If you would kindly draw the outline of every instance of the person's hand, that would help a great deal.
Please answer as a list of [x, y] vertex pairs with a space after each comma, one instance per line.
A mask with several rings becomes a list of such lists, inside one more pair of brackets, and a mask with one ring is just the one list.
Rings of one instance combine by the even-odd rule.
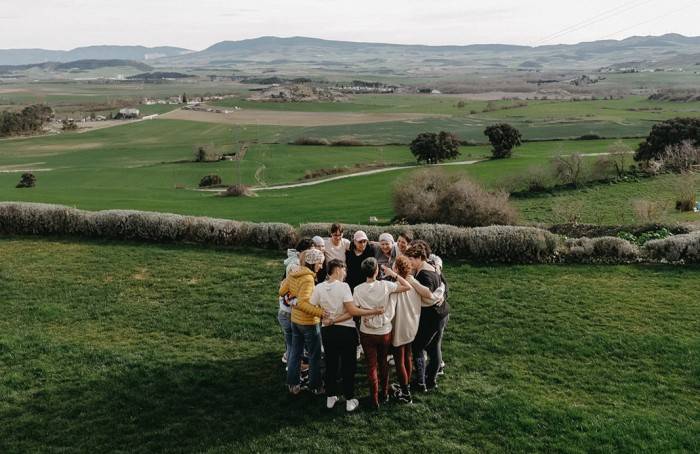
[[327, 310], [324, 310], [323, 313], [322, 318], [327, 319], [331, 317], [331, 313]]
[[379, 307], [374, 311], [375, 313], [375, 315], [381, 315], [385, 312], [385, 308], [383, 307]]
[[334, 319], [332, 318], [323, 318], [322, 321], [322, 326], [328, 326], [333, 325], [334, 321]]
[[382, 265], [381, 268], [385, 276], [388, 276], [394, 278], [398, 275], [392, 270], [384, 265]]

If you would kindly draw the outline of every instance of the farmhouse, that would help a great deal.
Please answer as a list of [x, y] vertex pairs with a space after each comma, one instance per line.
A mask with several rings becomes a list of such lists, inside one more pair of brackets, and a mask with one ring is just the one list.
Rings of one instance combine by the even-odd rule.
[[139, 109], [131, 108], [122, 108], [119, 112], [118, 117], [124, 119], [131, 119], [138, 118], [140, 114], [140, 113]]

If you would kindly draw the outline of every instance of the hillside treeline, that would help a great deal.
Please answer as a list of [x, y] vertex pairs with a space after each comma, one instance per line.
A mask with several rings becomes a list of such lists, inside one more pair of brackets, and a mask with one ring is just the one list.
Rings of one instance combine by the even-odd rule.
[[27, 106], [19, 112], [14, 112], [6, 111], [0, 112], [0, 137], [35, 134], [41, 132], [45, 124], [50, 121], [53, 116], [53, 111], [51, 107], [41, 104]]

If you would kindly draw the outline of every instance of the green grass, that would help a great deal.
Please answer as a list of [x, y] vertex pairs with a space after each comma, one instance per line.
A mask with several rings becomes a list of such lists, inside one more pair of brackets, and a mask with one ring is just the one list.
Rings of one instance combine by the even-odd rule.
[[[444, 269], [451, 286], [451, 317], [443, 346], [447, 368], [438, 393], [416, 396], [414, 406], [388, 405], [376, 414], [363, 409], [354, 415], [324, 411], [322, 398], [303, 395], [295, 400], [286, 396], [281, 363], [282, 339], [276, 320], [276, 289], [282, 270], [282, 252], [211, 249], [186, 246], [9, 238], [0, 239], [0, 452], [344, 452], [425, 451], [697, 452], [700, 448], [700, 367], [700, 292], [698, 267], [642, 266], [478, 266], [449, 261]], [[361, 366], [357, 391], [360, 398], [368, 393]]]

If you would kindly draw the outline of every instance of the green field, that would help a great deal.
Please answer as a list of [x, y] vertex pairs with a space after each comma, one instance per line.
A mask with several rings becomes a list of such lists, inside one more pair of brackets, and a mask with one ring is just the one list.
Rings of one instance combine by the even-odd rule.
[[[452, 311], [443, 347], [448, 368], [437, 393], [417, 396], [412, 406], [388, 405], [375, 414], [365, 408], [353, 415], [323, 411], [322, 397], [288, 398], [284, 384], [284, 370], [279, 360], [284, 345], [276, 319], [276, 294], [283, 253], [122, 243], [0, 238], [0, 371], [0, 452], [271, 452], [311, 452], [378, 452], [390, 446], [397, 451], [425, 451], [698, 452], [699, 445], [700, 327], [700, 270], [696, 267], [642, 266], [477, 266], [459, 262], [446, 263]], [[358, 397], [367, 395], [365, 380], [359, 378]]]

